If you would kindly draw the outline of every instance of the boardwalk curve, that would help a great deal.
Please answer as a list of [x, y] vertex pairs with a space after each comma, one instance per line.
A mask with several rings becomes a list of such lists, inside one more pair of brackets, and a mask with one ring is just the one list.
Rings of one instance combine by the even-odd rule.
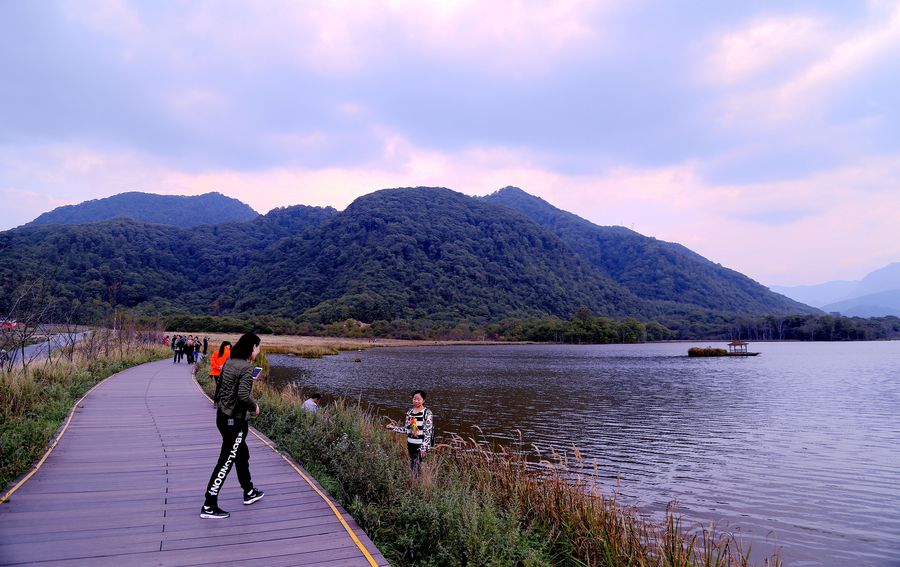
[[233, 516], [224, 520], [205, 520], [198, 517], [204, 489], [222, 443], [214, 422], [214, 408], [191, 380], [189, 366], [163, 361], [138, 366], [108, 378], [80, 402], [63, 436], [39, 469], [0, 506], [0, 565], [195, 565], [216, 564], [268, 566], [289, 565], [389, 565], [354, 521], [301, 469], [268, 446], [264, 436], [248, 437], [254, 483], [267, 492], [265, 498], [251, 506], [244, 506], [235, 472], [228, 477], [218, 503]]

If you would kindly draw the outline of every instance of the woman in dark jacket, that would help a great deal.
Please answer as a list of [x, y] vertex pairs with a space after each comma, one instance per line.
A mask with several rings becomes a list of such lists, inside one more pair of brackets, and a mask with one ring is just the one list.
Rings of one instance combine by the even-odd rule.
[[262, 499], [264, 492], [253, 487], [249, 467], [249, 452], [246, 441], [249, 413], [259, 415], [259, 406], [252, 396], [252, 364], [259, 352], [260, 337], [252, 333], [243, 334], [231, 350], [231, 355], [222, 368], [217, 406], [216, 424], [222, 436], [222, 445], [219, 458], [210, 478], [205, 494], [205, 501], [200, 514], [201, 518], [223, 519], [231, 515], [218, 507], [218, 495], [232, 466], [236, 466], [239, 481], [243, 490], [243, 501], [246, 506]]

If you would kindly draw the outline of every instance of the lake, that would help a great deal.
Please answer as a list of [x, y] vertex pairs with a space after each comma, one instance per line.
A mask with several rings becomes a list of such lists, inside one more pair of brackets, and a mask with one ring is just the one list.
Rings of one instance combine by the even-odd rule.
[[567, 345], [526, 345], [377, 348], [314, 360], [272, 354], [273, 377], [333, 396], [359, 399], [392, 418], [401, 418], [413, 389], [426, 389], [439, 433], [477, 437], [476, 424], [491, 441], [514, 442], [521, 430], [525, 443], [571, 451], [573, 442], [588, 462], [578, 472], [594, 475], [606, 491], [657, 520], [674, 499], [688, 523], [716, 521], [718, 528], [741, 533], [758, 557], [780, 546], [786, 566], [900, 566], [900, 341], [843, 343], [751, 343], [759, 357], [698, 359], [685, 356], [689, 346], [722, 346], [713, 343], [573, 346]]

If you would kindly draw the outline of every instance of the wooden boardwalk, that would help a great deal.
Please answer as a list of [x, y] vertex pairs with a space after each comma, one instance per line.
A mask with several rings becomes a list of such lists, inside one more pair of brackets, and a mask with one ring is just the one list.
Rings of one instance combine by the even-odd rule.
[[254, 435], [249, 435], [250, 467], [254, 483], [266, 493], [264, 499], [245, 507], [234, 469], [228, 477], [219, 499], [220, 506], [233, 514], [226, 520], [199, 519], [205, 487], [217, 458], [222, 439], [215, 426], [214, 409], [190, 377], [188, 365], [161, 361], [129, 369], [105, 381], [81, 402], [67, 430], [36, 474], [19, 487], [0, 508], [0, 566], [21, 564], [114, 566], [215, 564], [267, 566], [290, 565], [389, 565], [354, 521], [340, 507], [332, 508], [290, 463]]

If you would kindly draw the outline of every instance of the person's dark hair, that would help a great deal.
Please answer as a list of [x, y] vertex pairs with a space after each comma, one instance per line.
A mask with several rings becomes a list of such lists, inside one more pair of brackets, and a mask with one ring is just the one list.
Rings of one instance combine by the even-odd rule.
[[239, 339], [235, 345], [231, 348], [231, 358], [242, 360], [249, 360], [252, 354], [254, 347], [260, 344], [261, 340], [255, 333], [244, 333]]
[[321, 394], [318, 392], [314, 392], [310, 397], [311, 399], [316, 400], [320, 400], [321, 398]]
[[230, 341], [223, 341], [220, 346], [218, 353], [219, 357], [223, 356], [226, 346], [231, 347], [232, 345]]
[[422, 390], [414, 390], [410, 397], [413, 398], [416, 394], [420, 394], [423, 399], [423, 400], [427, 399], [426, 392]]

